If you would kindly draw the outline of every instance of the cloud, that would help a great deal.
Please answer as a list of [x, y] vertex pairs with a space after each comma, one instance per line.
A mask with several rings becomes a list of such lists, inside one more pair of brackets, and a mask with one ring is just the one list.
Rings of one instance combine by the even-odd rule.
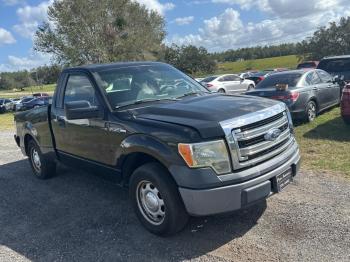
[[6, 30], [7, 29], [0, 28], [0, 47], [3, 44], [12, 44], [16, 42], [16, 41], [12, 34], [10, 34], [12, 33]]
[[147, 8], [158, 12], [159, 14], [164, 15], [166, 11], [167, 11], [171, 10], [175, 8], [175, 6], [174, 4], [169, 2], [163, 4], [161, 3], [157, 0], [133, 0], [135, 1], [142, 5], [145, 5]]
[[[318, 0], [316, 5], [316, 1], [311, 0], [315, 5], [309, 6], [306, 3], [305, 7], [310, 9], [309, 14], [304, 14], [300, 13], [298, 19], [291, 15], [283, 15], [283, 13], [288, 11], [282, 6], [274, 5], [273, 9], [266, 9], [269, 18], [256, 22], [251, 22], [243, 23], [240, 17], [240, 13], [236, 10], [232, 8], [228, 8], [222, 13], [209, 19], [203, 21], [203, 25], [199, 28], [197, 32], [187, 35], [175, 35], [171, 38], [167, 40], [167, 44], [174, 43], [180, 45], [185, 45], [189, 44], [206, 47], [210, 51], [219, 51], [243, 47], [261, 45], [275, 44], [300, 41], [311, 35], [316, 30], [321, 26], [324, 26], [333, 21], [338, 21], [342, 17], [350, 15], [350, 9], [345, 3], [338, 0]], [[283, 2], [287, 4], [300, 0], [257, 0], [265, 3], [265, 9], [272, 3]], [[289, 10], [297, 12], [299, 7], [294, 8], [291, 5]], [[335, 2], [342, 5], [334, 7]], [[211, 0], [214, 1], [226, 1], [224, 0]]]
[[49, 55], [35, 52], [30, 52], [29, 56], [21, 57], [10, 55], [7, 58], [7, 62], [3, 64], [0, 64], [0, 72], [9, 72], [21, 70], [28, 70], [50, 63], [50, 57]]
[[2, 1], [5, 5], [12, 6], [20, 4], [24, 4], [25, 2], [25, 0], [2, 0]]
[[17, 33], [26, 38], [32, 38], [34, 34], [38, 27], [42, 22], [47, 21], [47, 10], [50, 5], [51, 5], [52, 1], [52, 0], [48, 1], [46, 1], [39, 4], [40, 5], [32, 6], [28, 5], [21, 7], [17, 9], [16, 13], [20, 21], [20, 23], [13, 26], [13, 28]]
[[187, 25], [193, 22], [194, 18], [193, 16], [189, 16], [187, 17], [180, 17], [175, 19], [174, 21], [176, 24], [181, 26], [182, 25]]

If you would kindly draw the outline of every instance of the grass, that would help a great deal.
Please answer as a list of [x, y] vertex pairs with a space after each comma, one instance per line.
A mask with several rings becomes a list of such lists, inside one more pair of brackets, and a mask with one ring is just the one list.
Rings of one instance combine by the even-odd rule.
[[43, 92], [51, 94], [53, 94], [54, 90], [55, 90], [56, 84], [48, 84], [50, 85], [36, 86], [27, 87], [22, 91], [2, 90], [0, 92], [0, 98], [16, 98], [28, 95], [30, 95], [33, 93]]
[[[350, 177], [350, 126], [345, 125], [340, 116], [340, 108], [336, 108], [321, 115], [312, 123], [299, 125], [295, 129], [296, 137], [300, 147], [302, 158], [302, 166], [303, 170], [322, 171], [327, 171], [345, 174]], [[12, 113], [8, 113], [4, 114], [0, 114], [0, 131], [9, 130], [14, 130]]]
[[243, 72], [247, 70], [262, 70], [276, 68], [296, 68], [298, 62], [298, 58], [294, 55], [284, 56], [270, 58], [251, 60], [232, 62], [227, 62], [218, 64], [217, 74], [234, 73]]
[[350, 126], [345, 125], [340, 116], [340, 108], [335, 108], [335, 109], [320, 115], [313, 123], [300, 125], [301, 126], [296, 127], [296, 136], [301, 150], [302, 160], [302, 165], [305, 170], [338, 172], [350, 176]]
[[0, 114], [0, 131], [15, 130], [14, 123], [14, 118], [13, 113], [6, 113], [4, 114]]

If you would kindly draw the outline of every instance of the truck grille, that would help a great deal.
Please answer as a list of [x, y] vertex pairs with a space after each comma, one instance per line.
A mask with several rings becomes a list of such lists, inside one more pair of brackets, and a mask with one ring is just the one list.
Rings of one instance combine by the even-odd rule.
[[[252, 115], [247, 118], [233, 119], [230, 122], [222, 123], [223, 128], [226, 134], [227, 132], [226, 138], [230, 148], [231, 156], [234, 168], [237, 169], [241, 169], [261, 163], [270, 159], [287, 149], [294, 141], [294, 139], [290, 129], [287, 114], [284, 108], [280, 106], [269, 112], [269, 111], [258, 113], [256, 116]], [[269, 139], [265, 136], [272, 131], [277, 131], [278, 135], [272, 139]], [[237, 122], [242, 124], [240, 126]]]

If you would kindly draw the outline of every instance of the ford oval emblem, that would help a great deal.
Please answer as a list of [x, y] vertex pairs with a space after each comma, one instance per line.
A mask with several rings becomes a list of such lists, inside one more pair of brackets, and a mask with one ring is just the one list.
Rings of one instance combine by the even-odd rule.
[[266, 141], [275, 141], [281, 134], [281, 130], [277, 128], [275, 128], [270, 130], [265, 134], [265, 136], [264, 137]]

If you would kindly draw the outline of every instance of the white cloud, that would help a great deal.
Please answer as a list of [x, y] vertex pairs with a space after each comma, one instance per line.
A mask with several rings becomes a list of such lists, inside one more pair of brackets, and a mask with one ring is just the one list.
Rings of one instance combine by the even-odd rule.
[[159, 14], [164, 15], [166, 11], [167, 11], [171, 10], [175, 8], [175, 6], [174, 4], [169, 2], [163, 4], [161, 3], [157, 0], [133, 0], [135, 1], [142, 5], [145, 5], [147, 8], [158, 12]]
[[194, 21], [194, 17], [193, 16], [190, 16], [186, 17], [180, 17], [175, 19], [174, 21], [176, 24], [181, 26], [182, 25], [187, 25], [193, 22]]
[[0, 28], [0, 47], [3, 44], [12, 44], [16, 42], [16, 41], [12, 34], [10, 34], [12, 33], [6, 30], [7, 29]]
[[24, 4], [25, 2], [25, 0], [2, 0], [2, 1], [5, 5], [14, 6], [12, 5]]
[[50, 57], [49, 55], [35, 52], [30, 52], [29, 56], [21, 57], [10, 55], [7, 58], [7, 62], [3, 64], [0, 64], [0, 72], [8, 72], [22, 70], [29, 70], [45, 64], [49, 64], [50, 62]]
[[[314, 5], [305, 4], [304, 6], [310, 11], [307, 13], [298, 13], [299, 7], [292, 7], [300, 0], [258, 0], [269, 18], [258, 22], [253, 22], [243, 23], [241, 19], [238, 11], [228, 7], [223, 13], [203, 21], [203, 26], [195, 33], [183, 36], [179, 35], [175, 35], [171, 38], [166, 40], [168, 44], [174, 43], [179, 45], [188, 44], [205, 47], [211, 51], [218, 51], [242, 47], [271, 44], [275, 44], [299, 41], [310, 35], [321, 26], [325, 26], [332, 21], [337, 21], [342, 17], [350, 15], [350, 7], [341, 0], [310, 0]], [[283, 15], [283, 12], [287, 12], [288, 6], [291, 13], [296, 12], [299, 16], [288, 14]], [[285, 2], [286, 6], [275, 4], [278, 2]], [[224, 0], [211, 0], [214, 1], [227, 2]], [[241, 2], [238, 0], [228, 1], [229, 2]], [[244, 1], [248, 4], [250, 0]], [[272, 7], [271, 3], [275, 3]], [[337, 2], [338, 6], [334, 6]]]
[[34, 34], [38, 27], [42, 22], [47, 21], [47, 10], [50, 5], [51, 5], [52, 1], [52, 0], [48, 1], [43, 2], [36, 6], [32, 6], [28, 5], [21, 7], [17, 9], [16, 13], [20, 21], [20, 24], [13, 25], [13, 29], [19, 34], [24, 37], [28, 38], [32, 38]]

